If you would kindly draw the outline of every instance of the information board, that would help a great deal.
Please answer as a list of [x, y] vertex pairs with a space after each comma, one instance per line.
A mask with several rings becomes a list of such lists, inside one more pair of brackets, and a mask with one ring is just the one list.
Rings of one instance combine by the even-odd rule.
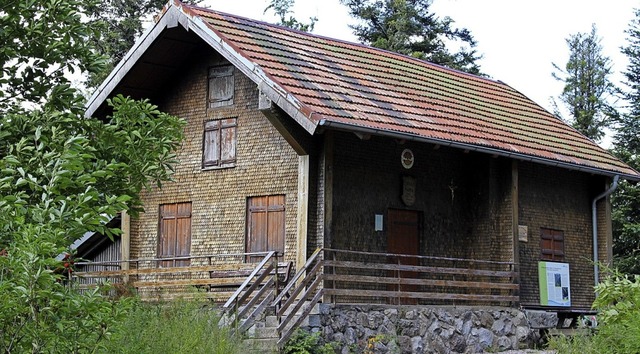
[[571, 306], [570, 287], [569, 264], [564, 263], [540, 261], [538, 266], [539, 274], [540, 304], [544, 306], [563, 306], [567, 307]]

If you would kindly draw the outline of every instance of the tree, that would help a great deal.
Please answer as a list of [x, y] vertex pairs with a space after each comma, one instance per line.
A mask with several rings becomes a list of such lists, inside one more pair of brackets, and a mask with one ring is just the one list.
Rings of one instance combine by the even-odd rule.
[[104, 119], [84, 118], [82, 95], [71, 86], [66, 76], [56, 71], [73, 70], [99, 72], [104, 62], [87, 40], [96, 30], [91, 23], [83, 22], [88, 17], [83, 2], [75, 0], [1, 2], [0, 21], [2, 25], [0, 36], [5, 40], [0, 50], [2, 97], [0, 104], [0, 230], [0, 351], [7, 353], [78, 353], [91, 352], [104, 341], [127, 307], [109, 300], [100, 294], [103, 289], [82, 293], [64, 283], [71, 269], [68, 265], [56, 259], [75, 240], [87, 232], [98, 232], [113, 237], [120, 230], [107, 228], [107, 222], [123, 209], [134, 213], [140, 210], [140, 192], [152, 183], [159, 184], [169, 179], [176, 149], [182, 136], [183, 121], [161, 112], [148, 101], [136, 101], [119, 96], [110, 101], [114, 113]]
[[[594, 24], [590, 33], [578, 33], [565, 39], [571, 53], [563, 71], [558, 65], [553, 64], [558, 73], [552, 73], [554, 78], [565, 83], [563, 91], [559, 98], [570, 112], [571, 117], [569, 121], [573, 127], [591, 139], [597, 142], [604, 136], [604, 128], [610, 125], [611, 117], [616, 115], [614, 108], [606, 102], [612, 95], [615, 89], [609, 78], [611, 74], [611, 60], [602, 54], [602, 49], [595, 25]], [[561, 116], [560, 112], [556, 109], [556, 115]]]
[[[616, 133], [614, 137], [614, 154], [635, 169], [640, 172], [640, 9], [635, 9], [635, 16], [626, 32], [628, 36], [628, 45], [622, 48], [622, 52], [628, 57], [629, 63], [625, 74], [625, 83], [628, 88], [624, 93], [624, 97], [628, 104], [628, 111], [620, 115], [617, 124]], [[616, 264], [622, 271], [629, 273], [640, 274], [640, 186], [626, 182], [622, 182], [612, 199], [613, 209], [612, 217], [613, 221], [614, 253]]]
[[[466, 29], [451, 28], [454, 22], [449, 16], [441, 19], [428, 11], [432, 0], [341, 0], [349, 9], [351, 15], [362, 22], [351, 27], [361, 42], [379, 48], [397, 52], [452, 68], [479, 75], [480, 69], [476, 61], [480, 59], [475, 50], [476, 42], [470, 32]], [[459, 50], [453, 54], [447, 47], [449, 42], [461, 44]]]
[[317, 17], [309, 17], [309, 23], [304, 23], [300, 22], [290, 14], [292, 13], [291, 6], [292, 8], [296, 0], [271, 0], [271, 3], [265, 8], [264, 13], [271, 10], [279, 17], [280, 21], [278, 24], [287, 27], [297, 30], [307, 32], [312, 32], [317, 21]]

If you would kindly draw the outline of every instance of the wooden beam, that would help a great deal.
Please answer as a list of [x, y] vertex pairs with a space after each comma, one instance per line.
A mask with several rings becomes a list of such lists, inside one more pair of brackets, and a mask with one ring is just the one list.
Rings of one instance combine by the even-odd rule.
[[299, 270], [303, 267], [307, 259], [307, 245], [308, 223], [309, 184], [309, 155], [303, 155], [298, 158], [299, 165], [298, 168], [298, 193], [297, 197], [298, 202], [297, 209], [297, 238], [296, 269]]
[[[511, 201], [512, 203], [511, 207], [512, 211], [512, 240], [513, 245], [512, 256], [512, 261], [518, 269], [517, 274], [519, 271], [519, 214], [518, 208], [519, 202], [519, 175], [518, 160], [512, 160], [511, 169]], [[515, 276], [514, 283], [519, 284], [519, 275]]]
[[[121, 258], [120, 269], [125, 271], [130, 269], [129, 265], [130, 255], [130, 215], [125, 211], [121, 211], [121, 232], [122, 230], [121, 239], [121, 248], [120, 252], [121, 254]], [[128, 276], [124, 276], [123, 280], [125, 283], [129, 281]]]
[[328, 131], [325, 133], [324, 148], [324, 239], [322, 247], [325, 248], [331, 248], [332, 244], [332, 234], [331, 236], [333, 217], [333, 176], [334, 144], [334, 136], [332, 131]]
[[312, 141], [312, 136], [295, 122], [287, 113], [277, 106], [262, 92], [260, 92], [258, 106], [259, 109], [274, 127], [296, 152], [299, 156], [308, 155], [311, 149]]

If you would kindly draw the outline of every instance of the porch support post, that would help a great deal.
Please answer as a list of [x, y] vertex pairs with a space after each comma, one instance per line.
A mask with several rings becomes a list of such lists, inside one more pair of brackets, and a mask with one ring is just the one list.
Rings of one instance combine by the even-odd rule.
[[[130, 255], [130, 215], [125, 211], [121, 211], [121, 232], [122, 230], [121, 239], [121, 251], [120, 249], [121, 256], [120, 269], [125, 271], [130, 269], [129, 265]], [[123, 276], [123, 282], [128, 282], [128, 275]]]
[[511, 205], [512, 213], [512, 237], [513, 249], [512, 260], [516, 267], [515, 271], [518, 273], [515, 279], [515, 283], [519, 283], [519, 234], [518, 230], [519, 218], [518, 206], [519, 202], [519, 177], [518, 160], [512, 160], [511, 169], [511, 195], [512, 207]]
[[334, 139], [333, 132], [329, 131], [325, 132], [324, 149], [324, 224], [324, 235], [323, 248], [332, 248], [332, 236], [331, 232], [333, 215], [332, 217], [333, 193], [333, 170], [334, 148]]
[[297, 206], [297, 243], [296, 264], [297, 270], [300, 270], [306, 262], [307, 258], [307, 244], [308, 222], [309, 182], [309, 155], [302, 155], [297, 158], [299, 163], [298, 170], [298, 183]]

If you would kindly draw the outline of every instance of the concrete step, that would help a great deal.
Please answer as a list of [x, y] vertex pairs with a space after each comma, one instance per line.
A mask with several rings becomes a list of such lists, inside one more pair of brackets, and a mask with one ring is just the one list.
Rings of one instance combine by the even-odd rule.
[[262, 354], [265, 353], [267, 354], [272, 353], [278, 353], [277, 343], [278, 339], [262, 339], [248, 338], [243, 341], [244, 346], [247, 350], [248, 353]]

